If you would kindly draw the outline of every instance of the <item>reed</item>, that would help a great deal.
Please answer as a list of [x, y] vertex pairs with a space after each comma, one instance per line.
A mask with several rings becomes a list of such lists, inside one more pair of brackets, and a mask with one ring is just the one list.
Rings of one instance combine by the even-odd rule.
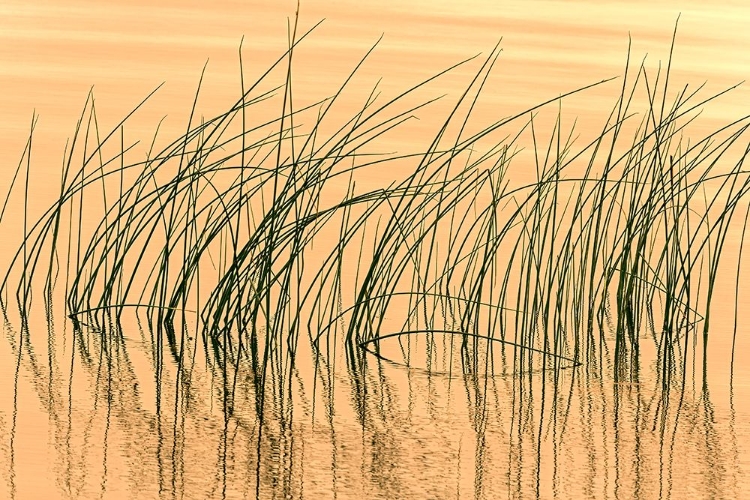
[[[700, 338], [706, 358], [717, 277], [734, 214], [747, 199], [750, 179], [743, 163], [750, 149], [744, 141], [748, 116], [691, 142], [683, 136], [699, 109], [726, 92], [699, 99], [697, 91], [681, 90], [673, 101], [668, 100], [670, 65], [651, 82], [643, 64], [631, 69], [629, 51], [620, 93], [599, 135], [578, 147], [571, 131], [563, 131], [561, 101], [610, 79], [566, 93], [468, 134], [469, 124], [500, 52], [497, 46], [486, 57], [425, 150], [418, 154], [380, 154], [388, 135], [425, 110], [435, 99], [408, 105], [406, 100], [444, 74], [475, 59], [467, 59], [381, 103], [377, 85], [347, 120], [330, 130], [331, 112], [375, 46], [362, 59], [334, 93], [306, 107], [294, 107], [293, 74], [295, 48], [313, 31], [298, 36], [293, 28], [288, 51], [252, 83], [246, 83], [240, 50], [241, 95], [227, 111], [207, 119], [197, 117], [200, 82], [185, 133], [155, 152], [156, 133], [146, 158], [135, 162], [123, 136], [126, 122], [148, 100], [152, 92], [106, 135], [99, 131], [93, 94], [89, 95], [66, 153], [58, 199], [36, 221], [29, 221], [0, 285], [4, 303], [11, 286], [23, 315], [31, 308], [32, 289], [42, 285], [48, 298], [57, 287], [61, 261], [65, 263], [65, 305], [75, 325], [102, 325], [133, 307], [148, 320], [156, 357], [171, 356], [181, 368], [186, 363], [187, 323], [195, 322], [202, 349], [222, 372], [226, 414], [232, 414], [239, 372], [250, 370], [261, 415], [266, 391], [287, 392], [300, 342], [306, 342], [319, 363], [341, 342], [355, 366], [363, 349], [381, 357], [381, 343], [398, 341], [407, 359], [415, 335], [447, 335], [464, 371], [515, 374], [545, 369], [556, 376], [563, 368], [612, 369], [615, 379], [637, 379], [645, 341], [659, 352], [658, 377], [666, 390], [684, 375], [689, 338]], [[531, 135], [536, 180], [522, 185], [513, 180], [523, 135]], [[374, 168], [393, 179], [386, 187], [363, 189], [359, 177]], [[557, 104], [559, 113], [546, 141], [539, 129], [539, 112]], [[254, 108], [278, 101], [279, 114], [264, 121]], [[23, 158], [16, 170], [0, 218], [15, 195]], [[285, 68], [283, 82], [261, 91], [276, 68]], [[496, 368], [492, 356], [480, 359], [482, 349], [500, 352], [503, 368]], [[33, 137], [31, 133], [24, 153], [27, 183]], [[637, 95], [645, 96], [646, 109], [632, 110]], [[98, 210], [99, 222], [90, 227], [83, 219]]]

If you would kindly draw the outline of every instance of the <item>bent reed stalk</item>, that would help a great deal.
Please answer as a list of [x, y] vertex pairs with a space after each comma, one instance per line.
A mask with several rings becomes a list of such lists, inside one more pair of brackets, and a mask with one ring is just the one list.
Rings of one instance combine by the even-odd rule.
[[[340, 336], [352, 356], [359, 347], [378, 354], [381, 342], [397, 337], [405, 343], [413, 333], [451, 335], [462, 352], [481, 343], [511, 349], [513, 373], [530, 371], [541, 353], [543, 367], [601, 367], [612, 362], [616, 378], [637, 376], [644, 341], [659, 351], [659, 378], [667, 388], [687, 357], [688, 336], [701, 334], [705, 357], [717, 272], [732, 218], [750, 188], [750, 178], [744, 164], [750, 145], [729, 160], [747, 130], [747, 116], [693, 142], [682, 137], [697, 110], [725, 92], [700, 100], [686, 86], [672, 103], [667, 100], [670, 67], [651, 82], [643, 64], [634, 72], [626, 65], [619, 98], [597, 138], [574, 152], [572, 130], [564, 135], [561, 109], [546, 143], [541, 142], [538, 111], [612, 78], [567, 93], [468, 134], [468, 124], [500, 52], [497, 45], [483, 63], [424, 152], [405, 155], [375, 153], [375, 146], [436, 99], [406, 105], [407, 98], [437, 78], [476, 58], [464, 60], [379, 105], [377, 85], [350, 119], [324, 136], [332, 111], [375, 46], [371, 48], [333, 95], [301, 108], [293, 108], [293, 53], [310, 31], [291, 41], [289, 50], [249, 87], [242, 76], [242, 96], [225, 112], [195, 125], [199, 83], [186, 132], [155, 154], [156, 134], [144, 161], [125, 160], [136, 144], [125, 147], [123, 126], [152, 93], [102, 139], [90, 93], [66, 153], [59, 198], [28, 228], [1, 282], [4, 312], [12, 286], [23, 317], [31, 307], [32, 289], [43, 282], [47, 301], [64, 272], [67, 314], [76, 325], [118, 320], [126, 308], [144, 309], [159, 352], [166, 347], [180, 367], [184, 355], [186, 315], [193, 313], [204, 350], [223, 369], [225, 393], [232, 393], [241, 362], [249, 363], [256, 387], [263, 388], [270, 369], [288, 373], [302, 337], [320, 357]], [[531, 134], [536, 181], [514, 186], [511, 164], [519, 154], [521, 134]], [[393, 179], [386, 187], [362, 190], [359, 177], [374, 169]], [[249, 112], [281, 98], [280, 115], [266, 121]], [[27, 183], [31, 154], [31, 135], [4, 205], [1, 222], [25, 157]], [[284, 82], [262, 91], [275, 69], [286, 64]], [[637, 92], [644, 92], [649, 106], [640, 115], [630, 110]], [[99, 210], [99, 222], [91, 227], [83, 216]], [[492, 138], [518, 122], [521, 126], [498, 141]]]

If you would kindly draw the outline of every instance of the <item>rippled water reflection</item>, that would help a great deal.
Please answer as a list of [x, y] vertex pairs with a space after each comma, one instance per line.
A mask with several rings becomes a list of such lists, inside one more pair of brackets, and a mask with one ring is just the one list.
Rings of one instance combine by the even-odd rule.
[[[4, 385], [2, 433], [5, 445], [6, 495], [24, 498], [45, 495], [82, 498], [116, 497], [241, 498], [495, 498], [499, 495], [514, 498], [686, 498], [740, 498], [747, 476], [748, 439], [747, 383], [729, 390], [722, 370], [706, 384], [695, 359], [688, 360], [688, 371], [696, 377], [663, 393], [656, 384], [653, 365], [644, 366], [627, 381], [613, 382], [610, 360], [598, 369], [574, 369], [518, 375], [435, 374], [420, 367], [383, 361], [362, 352], [336, 352], [326, 359], [307, 352], [298, 356], [296, 366], [272, 364], [262, 417], [250, 373], [242, 369], [237, 378], [231, 416], [224, 417], [223, 375], [191, 341], [185, 346], [190, 360], [180, 377], [168, 356], [157, 370], [149, 332], [132, 315], [119, 327], [72, 329], [60, 320], [46, 329], [39, 320], [26, 333], [5, 325], [4, 379], [12, 381], [16, 361], [19, 367], [15, 393], [10, 382]], [[425, 345], [414, 341], [415, 356]]]

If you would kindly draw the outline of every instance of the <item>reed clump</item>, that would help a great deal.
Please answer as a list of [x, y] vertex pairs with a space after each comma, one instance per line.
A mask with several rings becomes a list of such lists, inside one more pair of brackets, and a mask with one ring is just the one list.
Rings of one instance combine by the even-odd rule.
[[[264, 388], [269, 371], [289, 372], [301, 340], [322, 357], [334, 342], [342, 342], [354, 360], [362, 347], [379, 356], [381, 342], [396, 341], [407, 350], [413, 334], [449, 335], [464, 366], [475, 371], [479, 345], [498, 347], [508, 374], [541, 368], [600, 367], [613, 361], [616, 378], [637, 372], [645, 342], [660, 352], [659, 379], [668, 386], [684, 360], [689, 336], [697, 336], [707, 346], [716, 278], [729, 228], [750, 187], [745, 168], [747, 117], [692, 142], [682, 136], [697, 110], [722, 94], [700, 99], [686, 88], [668, 101], [669, 69], [651, 79], [643, 66], [625, 69], [619, 97], [596, 139], [577, 147], [558, 116], [546, 142], [539, 137], [537, 112], [589, 87], [580, 88], [468, 134], [468, 124], [500, 52], [496, 46], [467, 86], [432, 141], [419, 155], [374, 154], [387, 135], [434, 101], [403, 105], [407, 98], [472, 57], [380, 104], [376, 87], [349, 119], [324, 137], [334, 107], [367, 54], [334, 94], [302, 109], [293, 107], [293, 54], [309, 32], [293, 40], [274, 66], [286, 67], [284, 81], [261, 92], [273, 68], [244, 88], [241, 96], [225, 113], [198, 121], [194, 102], [188, 130], [159, 152], [151, 149], [142, 161], [127, 160], [122, 130], [132, 113], [106, 135], [100, 133], [90, 95], [66, 154], [58, 198], [39, 219], [25, 221], [24, 234], [0, 284], [5, 311], [12, 292], [23, 316], [31, 308], [32, 289], [42, 289], [46, 300], [62, 285], [68, 317], [77, 325], [117, 320], [130, 307], [147, 317], [157, 351], [181, 364], [191, 319], [207, 355], [222, 368], [227, 392], [246, 362], [257, 388]], [[522, 133], [532, 137], [536, 181], [521, 185], [512, 181]], [[357, 178], [370, 169], [394, 176], [386, 187], [364, 188]], [[18, 191], [31, 166], [32, 133], [10, 189]], [[259, 119], [254, 107], [280, 100], [280, 113], [267, 121]], [[647, 96], [647, 109], [631, 110], [637, 92]], [[98, 209], [97, 224], [85, 222]]]

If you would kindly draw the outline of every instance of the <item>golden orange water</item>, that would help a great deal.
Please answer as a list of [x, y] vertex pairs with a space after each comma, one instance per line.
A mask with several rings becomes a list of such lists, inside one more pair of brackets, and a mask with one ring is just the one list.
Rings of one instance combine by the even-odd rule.
[[[331, 356], [336, 366], [301, 366], [293, 402], [274, 401], [272, 425], [261, 443], [256, 437], [258, 421], [250, 411], [225, 421], [210, 370], [195, 368], [189, 398], [169, 367], [165, 371], [163, 400], [190, 406], [158, 415], [148, 332], [132, 318], [123, 332], [126, 346], [116, 347], [119, 374], [114, 382], [99, 365], [81, 361], [70, 326], [61, 318], [50, 328], [41, 313], [32, 319], [26, 341], [16, 324], [8, 326], [1, 350], [0, 459], [4, 475], [0, 496], [22, 498], [253, 498], [259, 490], [261, 497], [352, 498], [739, 498], [750, 486], [750, 372], [745, 358], [749, 347], [746, 307], [741, 309], [734, 381], [730, 391], [728, 362], [734, 313], [734, 264], [730, 262], [719, 286], [711, 351], [710, 392], [695, 386], [686, 388], [683, 403], [663, 422], [654, 419], [653, 381], [616, 385], [563, 372], [560, 394], [550, 389], [520, 402], [513, 382], [505, 378], [458, 381], [387, 363], [363, 381], [369, 390], [352, 390], [344, 352]], [[623, 74], [630, 39], [631, 65], [645, 64], [653, 73], [667, 63], [675, 22], [679, 20], [672, 66], [673, 96], [684, 85], [706, 84], [705, 96], [750, 77], [750, 6], [737, 2], [431, 1], [300, 2], [300, 33], [325, 18], [295, 53], [295, 91], [299, 104], [329, 96], [382, 35], [377, 47], [353, 81], [351, 96], [337, 112], [341, 119], [350, 117], [379, 79], [383, 95], [390, 96], [478, 52], [488, 54], [499, 40], [503, 50], [476, 114], [477, 122], [489, 123], [585, 85]], [[184, 132], [203, 65], [207, 63], [197, 110], [206, 117], [230, 107], [241, 93], [238, 53], [241, 44], [245, 79], [252, 81], [284, 52], [297, 2], [55, 2], [11, 0], [0, 5], [0, 187], [5, 194], [28, 137], [33, 114], [39, 115], [33, 142], [31, 215], [41, 213], [58, 193], [63, 152], [92, 85], [101, 129], [109, 130], [160, 83], [167, 82], [125, 128], [126, 140], [141, 140], [143, 154], [160, 119], [166, 115], [160, 137], [175, 137]], [[583, 135], [597, 133], [614, 101], [621, 79], [563, 101], [563, 114]], [[750, 87], [742, 86], [708, 106], [692, 133], [698, 135], [750, 113]], [[457, 98], [481, 63], [476, 61], [428, 85], [422, 96]], [[391, 137], [393, 150], [420, 149], [433, 129], [431, 117], [443, 116], [448, 104], [439, 103], [412, 134]], [[18, 245], [23, 209], [16, 196], [12, 201], [0, 252], [4, 263]], [[566, 406], [567, 419], [539, 417], [539, 404]], [[741, 287], [739, 304], [748, 304], [747, 287]], [[736, 230], [729, 237], [733, 250], [740, 244]], [[91, 353], [105, 349], [92, 339]]]

